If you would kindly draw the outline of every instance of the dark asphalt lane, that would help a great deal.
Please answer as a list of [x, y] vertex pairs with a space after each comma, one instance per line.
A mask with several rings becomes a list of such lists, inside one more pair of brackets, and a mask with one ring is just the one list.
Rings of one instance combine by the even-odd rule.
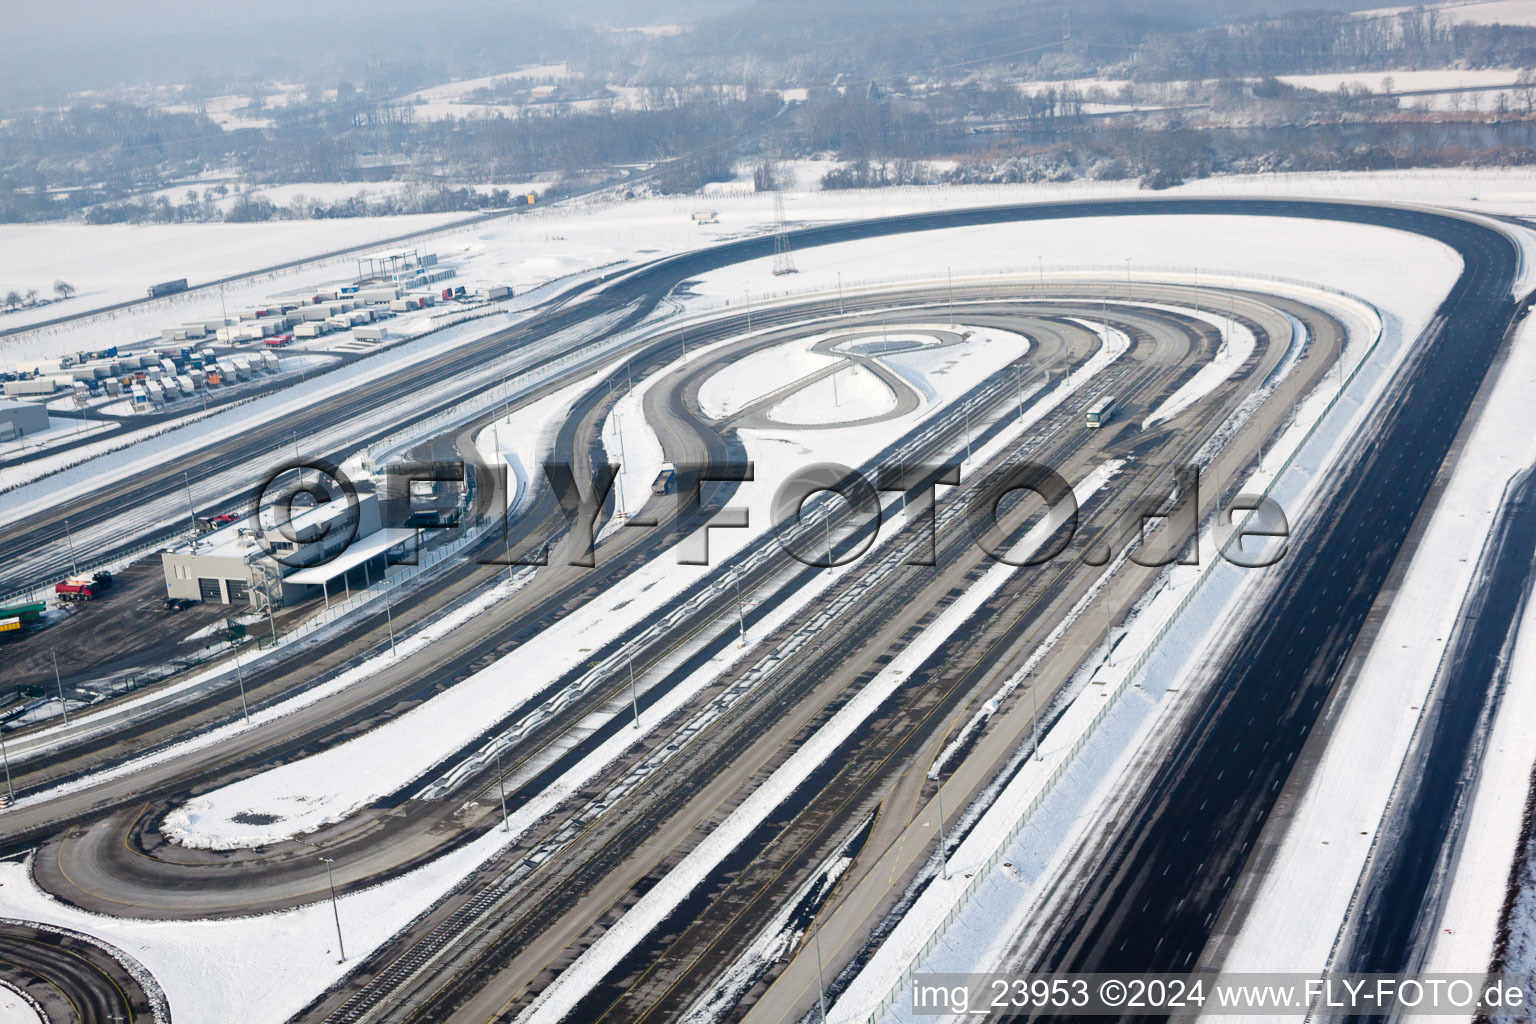
[[99, 1024], [148, 1022], [154, 1019], [154, 1006], [137, 979], [106, 947], [73, 934], [12, 922], [0, 922], [0, 980], [31, 997], [46, 1015], [49, 1024]]

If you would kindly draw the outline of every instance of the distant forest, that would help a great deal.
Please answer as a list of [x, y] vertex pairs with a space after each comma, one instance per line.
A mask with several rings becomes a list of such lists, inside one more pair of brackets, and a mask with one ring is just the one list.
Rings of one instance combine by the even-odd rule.
[[[565, 52], [570, 75], [508, 117], [419, 118], [411, 94], [445, 74], [429, 60], [376, 63], [358, 80], [319, 81], [275, 104], [261, 79], [200, 80], [173, 94], [172, 110], [199, 111], [212, 96], [243, 97], [227, 130], [202, 112], [172, 113], [139, 99], [96, 97], [55, 109], [12, 110], [0, 135], [0, 221], [79, 218], [98, 223], [335, 217], [493, 208], [511, 197], [466, 186], [481, 182], [556, 178], [556, 188], [620, 177], [617, 168], [651, 168], [630, 178], [637, 188], [678, 193], [732, 177], [743, 162], [768, 169], [779, 161], [813, 156], [838, 160], [822, 184], [831, 188], [913, 183], [1135, 177], [1151, 188], [1221, 171], [1536, 163], [1527, 132], [1473, 126], [1533, 119], [1536, 72], [1522, 71], [1519, 86], [1487, 99], [1473, 92], [1451, 112], [1404, 112], [1397, 96], [1358, 88], [1320, 93], [1283, 84], [1278, 74], [1430, 68], [1536, 68], [1536, 27], [1458, 25], [1428, 9], [1364, 18], [1320, 10], [1213, 25], [1204, 7], [1099, 0], [1027, 9], [897, 3], [877, 25], [841, 7], [786, 1], [729, 8], [677, 34], [555, 32]], [[278, 206], [239, 189], [286, 182], [412, 182], [368, 202], [304, 200]], [[527, 100], [535, 83], [502, 78], [475, 95], [478, 101]], [[1125, 81], [1112, 95], [1082, 78]], [[627, 105], [611, 102], [620, 88], [640, 97]], [[765, 172], [759, 186], [781, 185], [783, 176]], [[1146, 110], [1106, 117], [1110, 105]], [[1031, 80], [1069, 82], [1031, 90]]]

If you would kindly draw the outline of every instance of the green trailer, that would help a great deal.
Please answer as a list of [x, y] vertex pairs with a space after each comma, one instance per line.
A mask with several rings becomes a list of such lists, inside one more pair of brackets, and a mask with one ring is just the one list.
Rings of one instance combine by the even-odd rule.
[[29, 624], [36, 621], [42, 617], [46, 606], [44, 601], [22, 605], [6, 607], [0, 607], [0, 619], [17, 618], [23, 624]]

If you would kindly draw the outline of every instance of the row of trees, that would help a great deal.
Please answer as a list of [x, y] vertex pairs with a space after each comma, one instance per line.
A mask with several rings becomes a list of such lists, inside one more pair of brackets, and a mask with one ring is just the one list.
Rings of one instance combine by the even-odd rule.
[[45, 301], [61, 301], [72, 297], [76, 291], [74, 286], [64, 280], [56, 280], [52, 286], [56, 299], [44, 301], [38, 288], [30, 287], [23, 290], [9, 289], [0, 300], [8, 311], [14, 311], [19, 308], [36, 306]]
[[1455, 23], [1433, 8], [1416, 8], [1395, 13], [1362, 17], [1327, 11], [1303, 11], [1184, 33], [1158, 35], [1146, 41], [1139, 55], [1116, 70], [1138, 78], [1172, 80], [1364, 69], [1522, 66], [1536, 51], [1536, 27]]

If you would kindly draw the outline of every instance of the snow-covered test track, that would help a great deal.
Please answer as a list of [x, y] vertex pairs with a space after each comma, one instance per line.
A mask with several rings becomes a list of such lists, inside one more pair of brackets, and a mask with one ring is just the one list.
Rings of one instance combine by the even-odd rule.
[[[97, 933], [139, 957], [165, 988], [174, 1012], [213, 1019], [259, 1004], [276, 1021], [302, 1009], [344, 971], [323, 954], [333, 940], [310, 849], [357, 851], [357, 829], [396, 828], [386, 807], [458, 830], [453, 839], [335, 859], [356, 984], [320, 998], [307, 1017], [353, 1008], [386, 1020], [403, 995], [468, 1015], [510, 1004], [532, 1020], [587, 1015], [596, 1003], [685, 1008], [719, 982], [672, 945], [676, 914], [718, 915], [716, 894], [739, 900], [738, 860], [785, 866], [781, 884], [797, 892], [847, 837], [826, 814], [831, 805], [910, 807], [912, 814], [880, 815], [845, 871], [825, 952], [850, 984], [845, 1005], [869, 1007], [887, 994], [881, 970], [905, 970], [932, 913], [916, 905], [866, 964], [853, 957], [903, 888], [926, 876], [936, 817], [921, 773], [854, 776], [832, 765], [874, 765], [866, 738], [921, 724], [896, 750], [900, 764], [931, 757], [947, 720], [976, 723], [946, 763], [945, 799], [955, 857], [987, 865], [1030, 799], [1042, 815], [1059, 799], [1075, 728], [1110, 746], [1071, 771], [1120, 763], [1159, 720], [1158, 711], [1099, 714], [1100, 682], [1118, 687], [1190, 590], [1191, 572], [1080, 571], [1051, 579], [1010, 568], [941, 560], [933, 579], [897, 570], [914, 539], [886, 524], [865, 555], [830, 573], [777, 558], [768, 513], [773, 487], [798, 465], [834, 460], [867, 473], [888, 462], [961, 460], [961, 486], [939, 489], [940, 523], [959, 527], [957, 508], [982, 500], [984, 471], [1026, 453], [1060, 465], [1089, 523], [1113, 522], [1137, 490], [1157, 484], [1154, 453], [1195, 457], [1217, 475], [1216, 501], [1244, 478], [1275, 483], [1286, 511], [1309, 506], [1311, 491], [1287, 484], [1297, 450], [1315, 486], [1375, 392], [1389, 382], [1457, 267], [1444, 248], [1390, 231], [1393, 247], [1420, 247], [1414, 274], [1348, 261], [1318, 267], [1308, 245], [1259, 267], [1246, 242], [1256, 222], [1237, 214], [1201, 234], [1202, 259], [1227, 273], [1077, 271], [997, 279], [964, 268], [956, 280], [814, 294], [866, 241], [798, 252], [808, 294], [691, 324], [686, 359], [668, 330], [637, 339], [634, 359], [476, 427], [479, 448], [534, 466], [576, 421], [626, 463], [617, 488], [635, 512], [659, 463], [684, 440], [668, 406], [730, 431], [759, 474], [730, 500], [749, 510], [747, 529], [711, 531], [711, 567], [677, 567], [671, 544], [643, 549], [615, 524], [600, 547], [637, 555], [598, 595], [386, 723], [230, 782], [202, 769], [196, 797], [182, 795], [205, 739], [170, 748], [112, 780], [77, 779], [57, 793], [31, 792], [12, 813], [43, 810], [73, 793], [102, 798], [161, 772], [169, 818], [140, 821], [183, 844], [150, 850], [161, 866], [123, 876], [103, 852], [122, 841], [122, 815], [46, 848], [32, 865], [53, 889], [58, 880], [41, 858], [85, 869], [67, 898], [90, 907], [92, 890], [140, 906], [78, 910], [42, 894], [23, 865], [6, 865], [0, 911]], [[788, 1013], [811, 993], [801, 955], [776, 980], [748, 950], [804, 937], [804, 917], [782, 918], [769, 885], [709, 963], [745, 963], [773, 988], [754, 1013]], [[481, 631], [512, 618], [548, 585], [542, 569], [503, 583], [455, 632]], [[1111, 388], [1127, 403], [1125, 426], [1084, 436], [1080, 407]], [[1026, 692], [1054, 708], [1040, 769], [1016, 770], [1032, 722]], [[406, 656], [356, 667], [357, 678], [432, 671], [437, 640]], [[1121, 216], [1097, 263], [1170, 230]], [[752, 268], [749, 262], [699, 275], [698, 295], [733, 294]], [[1205, 613], [1238, 605], [1243, 574], [1199, 586]], [[999, 228], [938, 228], [901, 237], [969, 248]], [[1120, 626], [1107, 679], [1092, 622], [1101, 605]], [[1296, 274], [1306, 247], [1313, 279], [1370, 301], [1244, 272]], [[659, 879], [613, 923], [597, 912], [653, 872]], [[254, 752], [285, 727], [279, 705], [270, 724], [228, 733]], [[1383, 228], [1341, 225], [1341, 249], [1382, 243]], [[1316, 386], [1337, 365], [1350, 374], [1353, 405]], [[140, 917], [195, 917], [219, 889], [229, 909], [205, 920], [147, 921]], [[224, 863], [246, 866], [239, 892], [211, 882]], [[501, 828], [495, 752], [514, 807]], [[827, 543], [851, 553], [861, 535], [841, 525]], [[588, 401], [628, 372], [634, 392]], [[886, 517], [904, 523], [902, 494], [884, 495]], [[195, 881], [173, 898], [162, 885], [181, 871]], [[669, 969], [653, 975], [631, 965], [659, 954]], [[794, 663], [815, 658], [830, 669], [812, 680]], [[1018, 224], [1010, 244], [1034, 242], [1036, 225]], [[778, 817], [794, 823], [788, 839], [763, 832]], [[1028, 609], [1029, 629], [1013, 629], [1007, 608]], [[624, 668], [635, 655], [635, 722]], [[687, 823], [711, 825], [709, 842], [688, 837]], [[498, 935], [498, 941], [466, 950], [466, 935]], [[925, 699], [919, 680], [949, 680]], [[240, 917], [263, 903], [291, 909]], [[1007, 902], [1027, 921], [1029, 897]], [[220, 961], [218, 986], [199, 966]], [[738, 611], [733, 582], [750, 582]], [[539, 1000], [515, 1001], [535, 981]], [[248, 957], [261, 972], [228, 967]]]

